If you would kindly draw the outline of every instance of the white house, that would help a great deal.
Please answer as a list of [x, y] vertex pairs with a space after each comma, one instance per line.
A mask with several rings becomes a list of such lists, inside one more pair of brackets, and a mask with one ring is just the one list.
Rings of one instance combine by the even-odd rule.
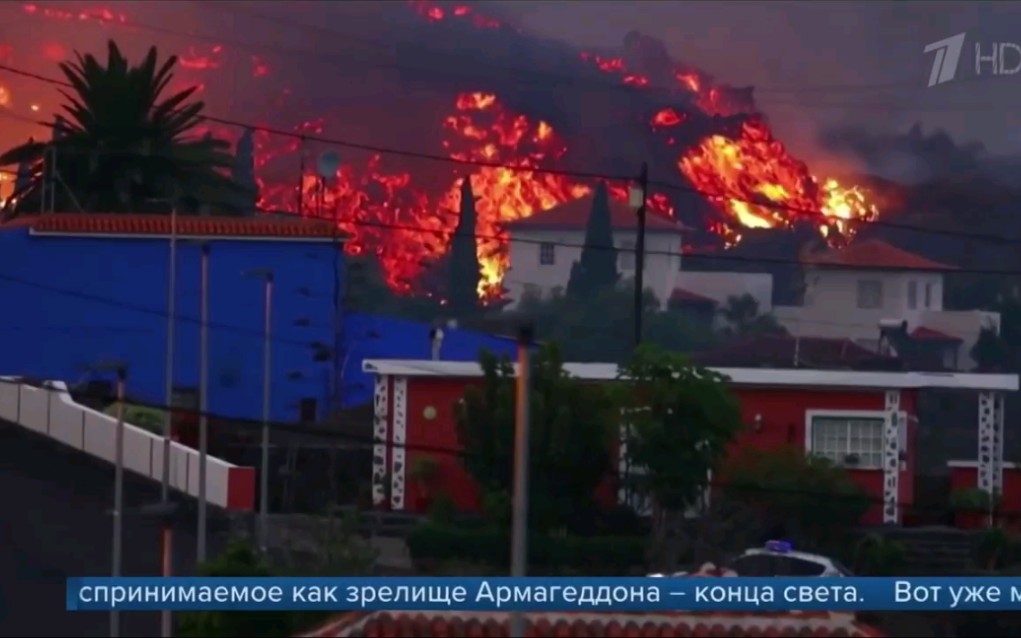
[[969, 354], [983, 327], [988, 326], [999, 331], [999, 313], [982, 311], [949, 311], [943, 309], [944, 274], [956, 268], [904, 251], [876, 238], [853, 243], [846, 248], [802, 255], [805, 281], [803, 304], [799, 306], [774, 306], [773, 314], [794, 336], [845, 337], [873, 350], [881, 348], [880, 326], [906, 322], [910, 336], [940, 350], [945, 365], [951, 369], [970, 368], [974, 366]]
[[[557, 287], [566, 289], [573, 264], [581, 258], [587, 222], [592, 208], [593, 198], [590, 194], [505, 225], [510, 235], [510, 267], [503, 280], [509, 298], [514, 306], [528, 290], [546, 296]], [[646, 222], [644, 286], [653, 292], [662, 303], [666, 303], [675, 287], [681, 267], [681, 244], [683, 227], [680, 223], [649, 211]], [[618, 269], [623, 279], [633, 279], [636, 265], [637, 215], [626, 203], [610, 199], [609, 206], [615, 246], [618, 250]]]

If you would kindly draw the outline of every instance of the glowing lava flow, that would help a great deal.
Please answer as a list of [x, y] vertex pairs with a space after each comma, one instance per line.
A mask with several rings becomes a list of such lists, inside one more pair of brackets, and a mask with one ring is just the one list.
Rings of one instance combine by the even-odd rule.
[[[708, 116], [749, 115], [737, 136], [711, 135], [692, 148], [683, 151], [677, 162], [678, 169], [724, 216], [724, 221], [711, 225], [711, 230], [723, 236], [729, 246], [741, 240], [740, 231], [734, 227], [755, 228], [787, 227], [798, 221], [814, 220], [822, 234], [830, 239], [847, 238], [853, 234], [852, 220], [872, 221], [879, 213], [862, 188], [841, 186], [836, 180], [827, 179], [820, 184], [804, 163], [790, 155], [761, 118], [756, 116], [749, 92], [713, 84], [707, 77], [695, 70], [685, 69], [673, 73], [678, 88], [692, 96], [692, 105]], [[604, 72], [619, 76], [624, 84], [641, 87], [647, 84], [646, 79], [629, 72], [623, 58], [606, 58], [583, 52], [580, 57]], [[655, 113], [649, 122], [653, 130], [661, 133], [685, 123], [688, 115], [669, 108]], [[666, 143], [672, 146], [676, 143], [672, 137], [666, 137]]]

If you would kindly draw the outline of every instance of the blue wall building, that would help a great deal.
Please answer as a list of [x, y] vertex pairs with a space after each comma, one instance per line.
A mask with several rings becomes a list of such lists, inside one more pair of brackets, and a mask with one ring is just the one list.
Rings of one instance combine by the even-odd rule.
[[[264, 292], [263, 280], [246, 275], [246, 270], [269, 269], [274, 275], [272, 413], [274, 420], [295, 421], [303, 409], [319, 411], [329, 404], [333, 357], [328, 355], [340, 333], [340, 322], [335, 320], [335, 288], [342, 283], [344, 259], [330, 225], [270, 218], [226, 219], [181, 216], [177, 221], [175, 392], [183, 405], [194, 404], [199, 386], [201, 271], [201, 241], [209, 248], [208, 410], [230, 417], [257, 418], [261, 415]], [[66, 380], [70, 384], [96, 378], [90, 366], [117, 360], [128, 365], [128, 395], [146, 403], [165, 404], [165, 378], [170, 220], [168, 216], [54, 214], [4, 225], [0, 240], [0, 373]]]
[[[262, 395], [264, 282], [244, 273], [265, 268], [274, 274], [271, 418], [286, 423], [323, 415], [334, 397], [351, 407], [371, 400], [371, 380], [361, 370], [364, 358], [429, 358], [429, 325], [344, 312], [338, 302], [344, 281], [344, 258], [332, 226], [298, 219], [180, 217], [177, 221], [175, 392], [181, 405], [195, 405], [199, 383], [201, 273], [201, 241], [209, 250], [208, 411], [227, 417], [259, 419], [261, 415]], [[138, 401], [161, 406], [165, 401], [165, 378], [170, 220], [169, 216], [53, 214], [11, 222], [0, 227], [0, 374], [63, 380], [71, 384], [109, 376], [89, 369], [116, 360], [128, 366], [128, 394]], [[448, 329], [441, 354], [447, 360], [476, 360], [480, 349], [511, 353], [514, 341]]]

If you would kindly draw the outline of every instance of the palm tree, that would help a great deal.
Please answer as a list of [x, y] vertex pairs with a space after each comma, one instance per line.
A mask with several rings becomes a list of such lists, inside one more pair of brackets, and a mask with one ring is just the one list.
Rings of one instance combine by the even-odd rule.
[[[227, 142], [194, 134], [205, 104], [190, 100], [197, 86], [164, 97], [178, 59], [172, 56], [159, 65], [156, 47], [150, 48], [142, 63], [133, 67], [111, 40], [105, 67], [95, 56], [78, 54], [75, 62], [59, 64], [70, 88], [61, 92], [67, 101], [63, 107], [64, 118], [58, 115], [53, 139], [45, 142], [30, 141], [0, 154], [0, 165], [30, 165], [32, 179], [24, 180], [13, 195], [17, 203], [15, 212], [40, 210], [45, 173], [54, 174], [53, 210], [73, 212], [166, 212], [166, 200], [201, 202], [205, 209], [223, 213], [252, 211], [237, 211], [239, 188], [228, 175], [233, 161]], [[56, 171], [47, 171], [48, 165], [55, 165]]]

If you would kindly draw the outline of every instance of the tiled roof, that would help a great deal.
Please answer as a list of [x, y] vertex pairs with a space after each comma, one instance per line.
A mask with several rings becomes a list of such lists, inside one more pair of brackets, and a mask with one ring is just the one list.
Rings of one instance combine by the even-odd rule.
[[819, 266], [833, 266], [850, 268], [907, 270], [948, 271], [957, 270], [956, 267], [936, 262], [893, 246], [879, 239], [868, 239], [852, 243], [849, 247], [814, 254], [810, 253], [802, 256], [803, 263]]
[[703, 365], [724, 367], [729, 366], [754, 367], [763, 366], [793, 366], [796, 354], [799, 364], [808, 367], [851, 368], [868, 363], [892, 360], [867, 349], [848, 339], [803, 336], [799, 338], [788, 335], [764, 335], [747, 339], [715, 349], [693, 355], [694, 359]]
[[957, 342], [963, 342], [962, 338], [940, 331], [922, 326], [914, 329], [910, 334], [912, 338], [917, 340], [932, 341]]
[[[696, 637], [775, 637], [792, 636], [881, 638], [882, 634], [875, 629], [857, 622], [853, 614], [829, 612], [744, 613], [740, 612], [532, 612], [525, 614], [526, 626], [525, 635], [531, 638], [658, 638], [687, 636]], [[502, 638], [510, 636], [510, 615], [503, 612], [388, 612], [355, 612], [344, 615], [307, 634], [303, 638], [389, 638], [401, 636], [432, 638], [459, 636], [478, 638]], [[734, 576], [732, 572], [707, 564], [687, 577]]]
[[[536, 213], [529, 217], [511, 222], [503, 225], [513, 230], [574, 229], [585, 229], [592, 207], [594, 195], [587, 195]], [[609, 203], [611, 226], [616, 229], [634, 229], [637, 225], [637, 214], [627, 203], [610, 198]], [[649, 211], [646, 218], [646, 231], [679, 232], [684, 229], [680, 223]]]
[[671, 293], [669, 302], [679, 304], [709, 304], [716, 305], [718, 302], [714, 299], [679, 287], [674, 289]]
[[[179, 215], [176, 221], [176, 235], [183, 237], [220, 237], [288, 239], [334, 239], [337, 232], [332, 224], [328, 222], [298, 218], [281, 218], [264, 216], [250, 217], [222, 217]], [[169, 236], [172, 230], [171, 217], [167, 215], [135, 214], [55, 214], [18, 218], [0, 227], [21, 228], [28, 227], [31, 232], [41, 234], [142, 236]], [[340, 238], [346, 236], [341, 231]]]

